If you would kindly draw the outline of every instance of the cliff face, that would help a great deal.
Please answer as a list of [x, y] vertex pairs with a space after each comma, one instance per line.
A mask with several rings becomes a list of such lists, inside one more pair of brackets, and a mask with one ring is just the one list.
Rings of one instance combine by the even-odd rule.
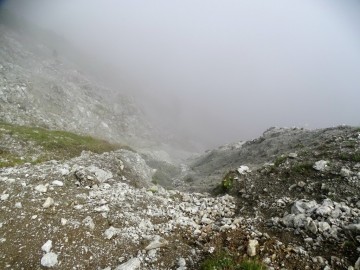
[[56, 50], [21, 32], [0, 22], [0, 120], [16, 124], [47, 127], [53, 129], [61, 129], [95, 136], [114, 141], [135, 144], [153, 138], [152, 128], [136, 105], [132, 98], [119, 94], [114, 95], [110, 90], [92, 81], [89, 77], [78, 70], [75, 65], [60, 56]]

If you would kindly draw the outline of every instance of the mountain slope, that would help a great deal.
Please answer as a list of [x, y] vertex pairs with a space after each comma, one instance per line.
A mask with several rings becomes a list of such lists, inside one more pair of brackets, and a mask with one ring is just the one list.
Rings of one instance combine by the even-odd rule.
[[67, 130], [95, 136], [114, 141], [134, 144], [153, 139], [155, 136], [152, 128], [131, 98], [118, 94], [107, 97], [109, 90], [95, 83], [73, 65], [59, 56], [55, 50], [23, 32], [19, 32], [4, 24], [0, 24], [0, 42], [1, 46], [0, 55], [0, 119], [6, 122], [24, 125], [31, 125], [47, 127], [53, 129]]
[[[357, 132], [357, 128], [349, 127], [341, 127], [313, 130], [308, 130], [300, 128], [277, 128], [273, 127], [264, 132], [259, 138], [249, 141], [226, 145], [210, 151], [188, 162], [188, 170], [183, 179], [187, 181], [186, 187], [196, 191], [204, 190], [208, 191], [215, 187], [230, 170], [235, 170], [242, 165], [246, 165], [254, 170], [260, 168], [267, 162], [273, 162], [282, 155], [286, 155], [292, 152], [305, 151], [320, 151], [322, 147], [326, 147], [327, 142], [337, 137], [342, 138]], [[332, 145], [331, 150], [340, 152], [347, 150], [339, 145]], [[348, 151], [358, 151], [354, 145], [353, 149], [349, 148]]]

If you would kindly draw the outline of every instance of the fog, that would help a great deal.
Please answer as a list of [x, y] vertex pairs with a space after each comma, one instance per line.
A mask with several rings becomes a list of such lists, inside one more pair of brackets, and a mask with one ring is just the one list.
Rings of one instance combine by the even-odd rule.
[[111, 82], [120, 92], [129, 93], [135, 97], [152, 120], [163, 129], [188, 139], [200, 142], [207, 148], [234, 141], [254, 138], [271, 126], [297, 126], [309, 128], [327, 127], [341, 124], [360, 125], [360, 1], [304, 0], [291, 1], [285, 0], [262, 1], [258, 0], [171, 0], [133, 0], [129, 1], [105, 0], [13, 1], [5, 1], [6, 5], [31, 21], [64, 37], [83, 52], [109, 64], [111, 77]]

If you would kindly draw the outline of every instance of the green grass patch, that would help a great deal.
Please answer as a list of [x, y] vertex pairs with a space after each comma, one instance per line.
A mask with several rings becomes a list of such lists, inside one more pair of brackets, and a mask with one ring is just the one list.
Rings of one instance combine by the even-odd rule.
[[228, 173], [227, 173], [223, 179], [222, 179], [221, 183], [217, 185], [214, 189], [214, 193], [218, 195], [221, 194], [230, 192], [234, 185], [236, 174], [236, 173], [232, 171]]
[[277, 168], [279, 166], [286, 161], [287, 157], [283, 155], [282, 155], [278, 157], [277, 157], [274, 162], [274, 164]]
[[[22, 144], [24, 148], [28, 148], [26, 151], [28, 156], [34, 154], [35, 148], [41, 148], [42, 152], [40, 156], [35, 160], [30, 160], [35, 163], [41, 162], [54, 159], [59, 160], [68, 159], [80, 155], [82, 151], [90, 151], [96, 153], [101, 153], [123, 148], [119, 145], [112, 144], [104, 140], [94, 138], [90, 136], [84, 136], [69, 132], [64, 131], [52, 130], [41, 128], [36, 128], [23, 126], [19, 126], [5, 123], [0, 123], [0, 136], [9, 135], [15, 140]], [[0, 167], [12, 166], [24, 163], [29, 161], [28, 157], [19, 157], [7, 150], [2, 150], [0, 153]]]
[[211, 256], [210, 256], [203, 261], [200, 266], [200, 270], [265, 270], [266, 268], [263, 264], [255, 259], [241, 260], [230, 254], [225, 252], [220, 252]]
[[360, 162], [360, 152], [355, 152], [353, 153], [343, 153], [339, 154], [339, 159], [347, 161]]
[[267, 268], [263, 264], [255, 260], [247, 260], [240, 263], [240, 269], [243, 270], [264, 270]]
[[292, 166], [291, 170], [293, 173], [300, 174], [307, 174], [313, 171], [313, 164], [309, 162], [305, 162], [301, 163], [298, 163]]

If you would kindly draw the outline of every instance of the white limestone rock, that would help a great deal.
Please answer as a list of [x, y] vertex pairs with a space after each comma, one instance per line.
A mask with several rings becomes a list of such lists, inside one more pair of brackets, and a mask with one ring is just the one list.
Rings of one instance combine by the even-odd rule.
[[323, 160], [322, 160], [315, 162], [315, 164], [313, 166], [314, 169], [318, 171], [322, 171], [321, 172], [325, 171], [328, 166], [328, 163], [330, 162]]
[[249, 240], [247, 248], [247, 252], [248, 256], [252, 257], [256, 256], [256, 249], [258, 245], [259, 244], [257, 240], [252, 239], [250, 240]]
[[41, 248], [44, 252], [49, 253], [52, 247], [52, 241], [50, 240], [48, 240]]
[[47, 187], [45, 185], [41, 184], [39, 186], [38, 184], [35, 188], [35, 190], [41, 193], [43, 193], [47, 192]]
[[126, 262], [116, 267], [115, 270], [133, 270], [140, 269], [141, 263], [140, 259], [136, 258], [132, 258]]
[[56, 180], [52, 182], [52, 185], [61, 187], [62, 186], [65, 184], [61, 181], [57, 180]]
[[8, 194], [3, 194], [0, 196], [0, 200], [3, 201], [4, 201], [8, 200], [8, 199], [10, 195]]
[[87, 216], [82, 222], [85, 226], [91, 228], [89, 229], [94, 230], [95, 228], [95, 224], [93, 220], [90, 216]]
[[108, 228], [104, 233], [105, 238], [110, 240], [111, 239], [115, 236], [119, 234], [120, 233], [120, 229], [116, 228], [112, 226]]
[[43, 205], [43, 208], [47, 208], [51, 207], [54, 203], [54, 200], [50, 197], [48, 197], [45, 201]]
[[168, 243], [168, 241], [158, 235], [157, 235], [152, 239], [154, 240], [150, 242], [148, 246], [145, 247], [145, 250], [149, 250], [162, 247], [166, 246]]
[[22, 203], [21, 202], [17, 202], [16, 204], [15, 202], [15, 208], [20, 208], [18, 209], [22, 208]]
[[251, 172], [250, 168], [249, 167], [245, 165], [241, 165], [237, 170], [238, 173], [242, 175], [244, 175]]
[[90, 166], [86, 168], [86, 169], [95, 175], [99, 182], [105, 182], [107, 180], [112, 178], [113, 176], [112, 172], [106, 171], [95, 166]]
[[58, 264], [58, 260], [57, 259], [58, 255], [52, 252], [49, 252], [44, 255], [41, 260], [41, 265], [45, 267], [53, 267], [57, 265]]
[[341, 167], [340, 174], [342, 177], [350, 177], [352, 173], [352, 171], [344, 167], [342, 169]]

